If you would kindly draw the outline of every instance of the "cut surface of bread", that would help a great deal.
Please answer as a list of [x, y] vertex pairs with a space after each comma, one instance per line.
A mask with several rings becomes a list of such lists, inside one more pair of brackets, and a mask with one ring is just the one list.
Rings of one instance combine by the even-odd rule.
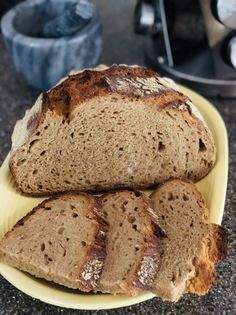
[[177, 301], [184, 293], [191, 292], [200, 295], [206, 294], [211, 287], [214, 286], [216, 277], [215, 266], [216, 262], [225, 258], [227, 247], [227, 233], [222, 227], [208, 222], [208, 211], [205, 203], [200, 193], [193, 183], [179, 180], [172, 180], [158, 187], [151, 196], [152, 201], [158, 215], [160, 225], [168, 237], [161, 239], [161, 246], [163, 251], [162, 262], [153, 285], [153, 290], [158, 296], [164, 300]]
[[102, 269], [106, 253], [105, 248], [105, 240], [107, 225], [102, 217], [101, 209], [98, 201], [96, 198], [86, 194], [66, 194], [59, 197], [52, 198], [43, 202], [17, 223], [13, 229], [0, 241], [0, 261], [27, 272], [37, 277], [46, 279], [68, 287], [88, 292], [95, 288]]
[[157, 225], [157, 219], [151, 207], [150, 199], [139, 192], [126, 191], [107, 193], [101, 197], [101, 203], [107, 220], [109, 224], [109, 229], [107, 233], [106, 245], [107, 255], [104, 264], [103, 270], [96, 289], [104, 293], [126, 293], [133, 296], [141, 290], [147, 290], [151, 288], [155, 276], [159, 267], [161, 259], [161, 252], [159, 238], [162, 232]]
[[16, 126], [12, 138], [12, 151], [10, 161], [10, 168], [18, 188], [25, 194], [34, 195], [43, 195], [71, 190], [90, 191], [103, 191], [125, 187], [137, 189], [153, 186], [170, 178], [189, 178], [195, 181], [205, 176], [213, 167], [215, 160], [215, 146], [211, 133], [189, 99], [178, 90], [174, 83], [167, 79], [159, 77], [157, 73], [146, 68], [122, 65], [98, 70], [86, 70], [70, 76], [50, 91], [39, 97], [35, 105]]

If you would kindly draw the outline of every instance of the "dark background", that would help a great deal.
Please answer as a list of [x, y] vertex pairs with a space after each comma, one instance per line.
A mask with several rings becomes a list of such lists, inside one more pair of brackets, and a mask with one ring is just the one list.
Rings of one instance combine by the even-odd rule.
[[[32, 315], [51, 315], [63, 314], [67, 315], [82, 314], [86, 315], [93, 314], [165, 314], [179, 314], [190, 315], [194, 314], [209, 315], [231, 315], [236, 314], [236, 219], [236, 196], [235, 192], [236, 184], [236, 99], [226, 100], [217, 98], [210, 100], [221, 113], [228, 129], [229, 141], [229, 179], [223, 224], [229, 231], [229, 251], [227, 260], [217, 268], [218, 274], [218, 282], [216, 287], [212, 289], [207, 296], [201, 297], [186, 295], [176, 304], [161, 301], [156, 298], [131, 307], [104, 311], [88, 311], [68, 310], [48, 305], [27, 296], [16, 289], [0, 276], [0, 315]], [[104, 47], [101, 62], [109, 65], [113, 63], [144, 64], [143, 52], [145, 39], [133, 33], [133, 13], [136, 1], [132, 0], [98, 0], [93, 3], [96, 3], [100, 9], [104, 30]], [[0, 163], [2, 162], [10, 149], [11, 143], [10, 137], [16, 120], [23, 116], [25, 109], [32, 106], [39, 92], [26, 84], [21, 76], [17, 75], [0, 37]], [[0, 1], [0, 15], [12, 4], [18, 1]]]

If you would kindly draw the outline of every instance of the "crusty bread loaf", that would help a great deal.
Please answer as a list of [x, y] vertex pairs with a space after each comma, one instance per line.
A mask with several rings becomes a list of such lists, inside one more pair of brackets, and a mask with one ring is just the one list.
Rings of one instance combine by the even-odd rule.
[[161, 259], [161, 252], [159, 238], [162, 232], [158, 225], [157, 218], [151, 207], [151, 200], [140, 192], [126, 191], [107, 193], [101, 197], [101, 202], [107, 221], [110, 226], [107, 233], [106, 246], [107, 255], [104, 264], [103, 270], [96, 289], [104, 293], [126, 293], [133, 296], [141, 290], [150, 290], [155, 276], [159, 267]]
[[166, 232], [167, 238], [161, 239], [161, 247], [163, 251], [162, 262], [154, 282], [153, 290], [158, 296], [164, 300], [177, 301], [185, 292], [191, 292], [200, 295], [206, 294], [211, 287], [215, 284], [215, 279], [216, 275], [214, 266], [216, 262], [225, 258], [227, 247], [227, 232], [220, 226], [209, 223], [206, 205], [200, 193], [192, 183], [178, 180], [172, 180], [160, 186], [151, 196], [154, 206], [158, 215], [161, 228]]
[[42, 195], [71, 190], [94, 191], [103, 191], [116, 188], [128, 187], [137, 189], [152, 186], [171, 178], [189, 178], [195, 181], [205, 176], [211, 169], [215, 161], [215, 147], [211, 133], [189, 99], [178, 90], [174, 83], [164, 78], [160, 78], [157, 73], [146, 68], [121, 65], [98, 70], [88, 70], [72, 75], [48, 92], [39, 97], [35, 105], [16, 126], [12, 138], [13, 142], [10, 163], [10, 168], [19, 189], [26, 194], [33, 195]]
[[30, 213], [17, 223], [13, 229], [5, 235], [4, 239], [0, 241], [0, 261], [11, 265], [38, 277], [64, 285], [68, 287], [88, 292], [95, 288], [102, 269], [106, 253], [105, 248], [105, 238], [107, 229], [107, 225], [103, 219], [100, 206], [98, 200], [94, 197], [84, 194], [66, 194], [59, 197], [52, 198], [43, 202], [31, 211]]

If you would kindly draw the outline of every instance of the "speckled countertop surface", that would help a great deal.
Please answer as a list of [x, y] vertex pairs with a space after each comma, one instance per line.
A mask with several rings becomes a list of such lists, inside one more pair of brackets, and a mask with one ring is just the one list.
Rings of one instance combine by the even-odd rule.
[[[229, 140], [229, 175], [228, 186], [223, 225], [228, 229], [229, 235], [229, 248], [227, 260], [217, 268], [218, 274], [218, 281], [217, 285], [207, 296], [201, 297], [187, 295], [176, 304], [162, 302], [157, 298], [142, 303], [135, 306], [106, 311], [79, 311], [60, 308], [48, 305], [27, 296], [16, 289], [0, 276], [0, 315], [6, 315], [10, 314], [19, 315], [49, 315], [66, 314], [64, 315], [81, 314], [87, 315], [92, 314], [110, 315], [115, 314], [166, 314], [172, 314], [191, 315], [196, 314], [207, 315], [236, 314], [236, 191], [236, 99], [227, 100], [217, 99], [211, 99], [212, 102], [222, 114], [228, 130]], [[135, 1], [115, 1], [97, 0], [96, 2], [101, 9], [104, 27], [104, 52], [101, 61], [103, 63], [110, 64], [114, 63], [143, 64], [143, 56], [142, 52], [143, 42], [143, 37], [135, 36], [132, 32], [132, 17]], [[39, 92], [26, 85], [20, 76], [16, 75], [15, 71], [1, 40], [0, 41], [0, 163], [3, 161], [10, 148], [10, 136], [16, 120], [23, 115], [26, 108], [31, 106]]]

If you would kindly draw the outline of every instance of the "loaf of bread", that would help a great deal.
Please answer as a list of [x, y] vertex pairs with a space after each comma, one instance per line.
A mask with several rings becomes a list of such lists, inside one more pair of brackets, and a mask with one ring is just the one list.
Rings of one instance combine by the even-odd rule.
[[86, 292], [94, 290], [101, 272], [106, 254], [105, 245], [107, 226], [103, 217], [99, 202], [96, 198], [86, 194], [66, 194], [59, 197], [55, 197], [45, 201], [32, 210], [29, 214], [19, 221], [11, 231], [6, 234], [4, 238], [0, 243], [0, 261], [20, 269], [38, 277], [64, 285], [70, 288], [79, 289]]
[[208, 219], [208, 212], [205, 202], [193, 183], [177, 180], [172, 180], [160, 186], [151, 196], [155, 210], [158, 215], [160, 225], [168, 237], [160, 240], [163, 253], [161, 266], [155, 278], [152, 291], [158, 295], [162, 300], [178, 301], [183, 294], [189, 292], [201, 295], [206, 294], [215, 283], [216, 274], [215, 269], [215, 264], [219, 261], [225, 259], [227, 248], [227, 234], [224, 228], [218, 225], [210, 223]]
[[108, 223], [110, 227], [107, 233], [106, 246], [107, 255], [104, 264], [103, 270], [96, 289], [104, 293], [126, 293], [133, 296], [141, 290], [150, 290], [161, 261], [161, 251], [159, 238], [163, 233], [158, 225], [157, 217], [152, 208], [150, 199], [140, 192], [126, 191], [109, 192], [101, 197], [101, 203]]
[[201, 116], [187, 96], [183, 95], [172, 81], [161, 77], [155, 72], [143, 67], [121, 65], [108, 68], [104, 67], [98, 69], [87, 70], [72, 75], [48, 92], [40, 96], [33, 108], [27, 112], [24, 118], [17, 123], [12, 138], [12, 148], [10, 160], [10, 168], [18, 188], [24, 193], [30, 195], [44, 195], [72, 190], [89, 191], [104, 191], [112, 189], [125, 187], [137, 189], [153, 186], [171, 178], [187, 178], [196, 181], [205, 176], [213, 167], [215, 160], [215, 147], [212, 135]]

